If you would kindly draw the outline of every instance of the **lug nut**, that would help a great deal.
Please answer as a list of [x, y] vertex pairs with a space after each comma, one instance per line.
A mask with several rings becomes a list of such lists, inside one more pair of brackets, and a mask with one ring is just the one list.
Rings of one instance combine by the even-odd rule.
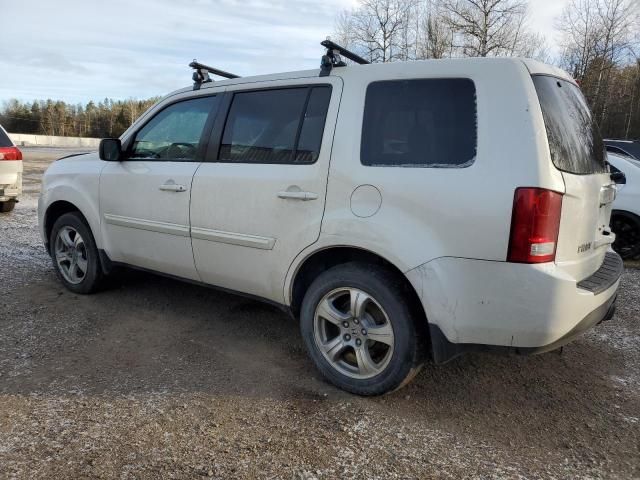
[[354, 324], [359, 324], [359, 320], [356, 318], [353, 319]]
[[361, 331], [361, 332], [363, 335], [367, 335], [367, 330], [363, 328]]
[[363, 343], [362, 342], [360, 339], [356, 339], [356, 345], [359, 346]]
[[344, 328], [348, 328], [349, 327], [349, 323], [346, 321], [345, 320], [342, 324]]
[[344, 340], [346, 341], [350, 341], [351, 339], [351, 335], [347, 334], [344, 335]]

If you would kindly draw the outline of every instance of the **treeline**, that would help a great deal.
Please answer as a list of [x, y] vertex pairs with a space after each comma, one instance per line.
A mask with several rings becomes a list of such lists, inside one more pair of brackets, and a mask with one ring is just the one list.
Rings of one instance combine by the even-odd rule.
[[97, 104], [91, 101], [86, 104], [68, 104], [62, 101], [49, 100], [26, 103], [16, 100], [6, 102], [0, 114], [0, 123], [8, 132], [19, 133], [28, 133], [46, 135], [102, 138], [109, 137], [118, 137], [145, 111], [159, 99], [155, 98], [144, 100], [131, 100], [115, 101], [107, 98]]
[[554, 23], [555, 37], [560, 40], [560, 51], [557, 58], [552, 57], [547, 39], [531, 28], [528, 13], [529, 9], [541, 7], [531, 0], [361, 0], [355, 8], [341, 13], [336, 20], [334, 39], [372, 62], [383, 62], [460, 57], [516, 56], [533, 58], [560, 66], [573, 75], [579, 82], [605, 137], [628, 138], [640, 138], [640, 24], [638, 0], [570, 0]]
[[[548, 40], [531, 28], [527, 10], [536, 7], [534, 0], [359, 0], [358, 6], [340, 14], [336, 20], [334, 39], [372, 62], [382, 62], [454, 57], [521, 56], [556, 64], [571, 73], [579, 82], [605, 137], [640, 139], [640, 2], [636, 0], [570, 0], [554, 23], [560, 51], [556, 59], [551, 56]], [[107, 99], [96, 104], [73, 105], [51, 100], [27, 103], [11, 99], [0, 112], [0, 122], [9, 132], [72, 136], [106, 137], [118, 136], [157, 99], [116, 101]]]

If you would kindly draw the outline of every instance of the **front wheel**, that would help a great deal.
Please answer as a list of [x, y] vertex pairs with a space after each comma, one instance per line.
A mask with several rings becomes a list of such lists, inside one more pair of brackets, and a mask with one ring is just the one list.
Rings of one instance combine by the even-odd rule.
[[102, 282], [103, 274], [95, 241], [89, 228], [80, 214], [76, 212], [71, 212], [60, 216], [53, 225], [50, 238], [50, 252], [57, 275], [66, 288], [75, 293], [87, 294], [96, 291]]
[[301, 310], [301, 332], [310, 356], [321, 373], [332, 383], [342, 389], [360, 395], [377, 395], [392, 391], [406, 384], [419, 370], [421, 357], [417, 320], [413, 313], [402, 285], [395, 273], [370, 264], [348, 263], [331, 268], [319, 276], [311, 285], [305, 295]]
[[640, 217], [628, 212], [622, 211], [617, 211], [612, 214], [611, 227], [616, 236], [615, 242], [613, 244], [613, 249], [624, 259], [631, 259], [640, 254]]

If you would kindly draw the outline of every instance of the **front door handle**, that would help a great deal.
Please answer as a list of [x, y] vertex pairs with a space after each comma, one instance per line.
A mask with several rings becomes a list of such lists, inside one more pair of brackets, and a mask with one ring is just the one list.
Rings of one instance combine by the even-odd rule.
[[318, 195], [312, 192], [298, 191], [282, 191], [278, 192], [277, 196], [282, 199], [291, 199], [305, 201], [314, 200], [318, 198]]
[[159, 189], [163, 191], [176, 192], [184, 192], [188, 189], [183, 185], [167, 183], [167, 184], [160, 185]]

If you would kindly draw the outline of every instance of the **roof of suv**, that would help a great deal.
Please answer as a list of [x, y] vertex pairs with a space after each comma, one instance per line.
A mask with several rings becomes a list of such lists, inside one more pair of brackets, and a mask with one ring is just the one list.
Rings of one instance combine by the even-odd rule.
[[[380, 63], [360, 65], [355, 64], [344, 67], [334, 67], [331, 72], [332, 76], [345, 77], [354, 74], [368, 74], [375, 76], [376, 72], [385, 71], [386, 73], [401, 72], [408, 63], [414, 64], [422, 64], [426, 67], [454, 63], [464, 62], [476, 64], [486, 64], [490, 63], [495, 66], [521, 63], [528, 69], [531, 75], [548, 75], [557, 77], [575, 84], [575, 80], [566, 72], [556, 67], [531, 59], [512, 57], [510, 58], [464, 58], [428, 60], [405, 62]], [[320, 69], [316, 69], [286, 72], [221, 80], [216, 80], [212, 82], [202, 84], [201, 89], [211, 88], [221, 86], [256, 83], [279, 80], [299, 78], [306, 78], [319, 75]], [[194, 87], [186, 87], [170, 93], [170, 95], [191, 91]]]

